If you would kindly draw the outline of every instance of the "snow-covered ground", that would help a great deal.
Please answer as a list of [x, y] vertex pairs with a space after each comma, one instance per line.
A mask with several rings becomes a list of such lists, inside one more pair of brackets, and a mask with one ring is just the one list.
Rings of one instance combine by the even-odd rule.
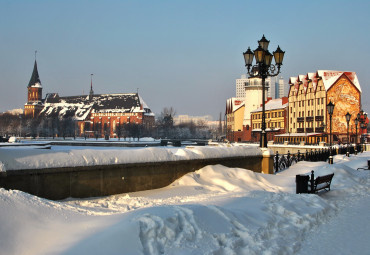
[[[162, 189], [89, 199], [70, 199], [63, 201], [51, 201], [39, 198], [20, 191], [0, 189], [0, 254], [173, 254], [213, 254], [217, 255], [246, 254], [369, 254], [370, 244], [369, 212], [370, 208], [370, 171], [355, 170], [359, 167], [365, 167], [370, 156], [370, 151], [348, 158], [339, 155], [334, 157], [335, 165], [329, 165], [324, 162], [301, 162], [276, 175], [266, 175], [239, 168], [228, 168], [220, 165], [208, 166], [186, 175], [169, 186]], [[309, 194], [295, 194], [295, 174], [308, 174], [311, 170], [315, 170], [315, 176], [335, 172], [331, 192], [324, 192], [319, 195]]]

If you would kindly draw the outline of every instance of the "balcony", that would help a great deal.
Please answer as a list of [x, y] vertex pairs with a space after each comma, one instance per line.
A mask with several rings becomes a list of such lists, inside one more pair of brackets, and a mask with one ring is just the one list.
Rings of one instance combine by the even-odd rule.
[[304, 133], [304, 128], [297, 128], [297, 133]]
[[315, 116], [315, 121], [323, 121], [324, 120], [324, 116]]
[[316, 127], [315, 130], [315, 132], [322, 133], [324, 132], [324, 127]]
[[306, 128], [306, 132], [309, 133], [313, 133], [313, 131], [314, 133], [313, 128]]
[[306, 122], [313, 122], [314, 118], [315, 117], [309, 116], [311, 117], [306, 117]]
[[304, 117], [298, 117], [297, 120], [298, 124], [300, 122], [304, 122]]

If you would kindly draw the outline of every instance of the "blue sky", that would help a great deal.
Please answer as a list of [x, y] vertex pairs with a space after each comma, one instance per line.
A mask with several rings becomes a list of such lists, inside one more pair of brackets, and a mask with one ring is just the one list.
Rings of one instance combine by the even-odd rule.
[[44, 95], [49, 92], [57, 92], [62, 96], [77, 95], [88, 92], [90, 84], [90, 74], [94, 73], [93, 84], [95, 93], [124, 93], [139, 92], [155, 113], [160, 113], [164, 107], [175, 107], [177, 114], [204, 115], [211, 114], [216, 120], [220, 112], [224, 112], [226, 99], [235, 95], [235, 80], [246, 71], [242, 54], [249, 46], [253, 49], [257, 47], [257, 42], [264, 34], [270, 42], [270, 49], [275, 50], [278, 44], [286, 53], [282, 68], [282, 75], [285, 79], [321, 69], [351, 71], [356, 71], [363, 91], [362, 100], [364, 110], [370, 111], [370, 87], [369, 53], [370, 37], [370, 1], [205, 1], [67, 1], [0, 1], [0, 88], [0, 111], [22, 107], [26, 101], [26, 90], [32, 71], [34, 59], [34, 50], [38, 50], [37, 59]]

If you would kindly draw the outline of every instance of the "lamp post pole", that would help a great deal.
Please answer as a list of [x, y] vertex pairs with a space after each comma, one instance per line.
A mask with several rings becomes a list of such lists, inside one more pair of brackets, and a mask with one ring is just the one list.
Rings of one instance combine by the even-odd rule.
[[357, 155], [357, 144], [358, 146], [357, 142], [357, 138], [358, 132], [357, 134], [358, 123], [359, 121], [357, 117], [355, 120], [355, 128], [356, 132], [355, 139], [355, 155]]
[[327, 104], [327, 108], [330, 120], [330, 132], [329, 139], [330, 143], [329, 150], [329, 158], [328, 162], [329, 164], [333, 164], [333, 160], [332, 147], [332, 118], [334, 107], [335, 105], [330, 101], [328, 105]]
[[[263, 35], [262, 39], [258, 41], [259, 45], [257, 49], [252, 52], [249, 46], [247, 51], [243, 53], [246, 68], [247, 68], [250, 78], [257, 77], [262, 79], [262, 120], [260, 142], [260, 148], [267, 148], [266, 126], [265, 107], [265, 88], [266, 90], [265, 82], [266, 78], [276, 76], [280, 73], [280, 70], [284, 56], [285, 52], [281, 50], [279, 45], [272, 55], [268, 50], [269, 41]], [[256, 65], [252, 66], [253, 58], [257, 59], [256, 60]], [[275, 65], [271, 64], [273, 56], [275, 60]]]
[[367, 125], [366, 121], [367, 117], [367, 113], [362, 110], [357, 114], [357, 117], [358, 121], [360, 124], [360, 135], [361, 153], [362, 153], [364, 149], [364, 135], [363, 137], [364, 130], [362, 129], [367, 129]]
[[350, 115], [348, 111], [346, 115], [345, 115], [347, 123], [347, 147], [346, 156], [349, 157], [349, 141], [350, 143], [349, 138], [349, 124], [351, 117], [351, 113]]

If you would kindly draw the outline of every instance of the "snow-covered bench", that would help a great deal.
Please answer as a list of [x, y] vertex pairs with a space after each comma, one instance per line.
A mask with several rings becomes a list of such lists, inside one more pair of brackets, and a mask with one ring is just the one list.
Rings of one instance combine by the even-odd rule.
[[358, 171], [360, 169], [365, 170], [370, 170], [370, 160], [366, 161], [368, 162], [368, 168], [357, 168]]
[[317, 178], [315, 180], [314, 175], [314, 171], [311, 171], [311, 176], [309, 188], [309, 193], [316, 193], [320, 190], [325, 190], [329, 192], [332, 179], [333, 179], [334, 173], [327, 175], [315, 177]]

